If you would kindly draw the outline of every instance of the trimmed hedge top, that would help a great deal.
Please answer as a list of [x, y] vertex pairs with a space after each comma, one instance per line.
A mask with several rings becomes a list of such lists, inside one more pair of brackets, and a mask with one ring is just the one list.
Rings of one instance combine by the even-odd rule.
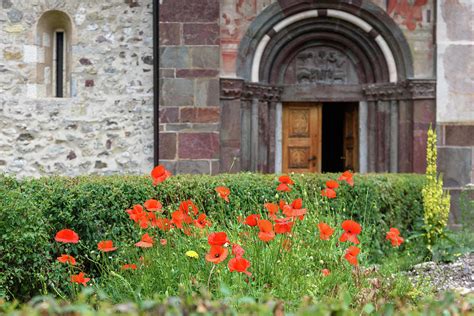
[[[282, 198], [289, 200], [301, 197], [308, 212], [319, 212], [323, 203], [329, 203], [333, 212], [343, 218], [353, 218], [361, 222], [365, 228], [364, 233], [375, 238], [369, 238], [372, 258], [380, 258], [388, 249], [386, 243], [382, 244], [380, 236], [392, 226], [398, 227], [407, 237], [423, 222], [423, 210], [421, 190], [425, 180], [423, 175], [401, 174], [354, 175], [354, 188], [344, 184], [337, 189], [337, 199], [327, 200], [319, 195], [327, 180], [338, 178], [336, 174], [304, 174], [291, 176], [295, 183], [292, 192], [283, 194], [276, 191], [277, 176], [246, 173], [232, 175], [224, 174], [216, 176], [182, 175], [172, 177], [154, 188], [149, 177], [139, 176], [87, 176], [74, 178], [56, 177], [18, 180], [10, 177], [0, 176], [0, 272], [0, 295], [22, 299], [27, 299], [34, 295], [48, 291], [54, 282], [51, 278], [51, 264], [59, 254], [53, 238], [57, 231], [64, 228], [74, 229], [81, 237], [83, 249], [94, 249], [98, 241], [108, 239], [130, 242], [138, 237], [136, 231], [130, 223], [125, 210], [150, 198], [155, 198], [162, 202], [165, 210], [174, 211], [182, 200], [191, 199], [200, 209], [210, 214], [227, 210], [226, 216], [235, 217], [263, 211], [263, 203], [276, 202]], [[231, 191], [229, 207], [224, 208], [214, 189], [221, 185], [227, 186]]]

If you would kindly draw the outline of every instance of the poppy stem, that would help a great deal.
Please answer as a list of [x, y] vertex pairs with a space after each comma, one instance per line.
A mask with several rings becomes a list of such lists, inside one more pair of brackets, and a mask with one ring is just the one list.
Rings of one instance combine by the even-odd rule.
[[208, 291], [210, 292], [210, 282], [212, 274], [216, 266], [216, 264], [213, 264], [213, 265], [210, 271], [207, 284]]

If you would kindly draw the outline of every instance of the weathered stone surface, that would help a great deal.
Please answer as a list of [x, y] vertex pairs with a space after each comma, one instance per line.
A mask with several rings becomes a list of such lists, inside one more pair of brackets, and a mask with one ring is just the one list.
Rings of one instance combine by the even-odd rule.
[[3, 0], [2, 3], [2, 8], [4, 9], [8, 9], [12, 7], [12, 3], [11, 0]]
[[181, 160], [177, 162], [177, 171], [178, 173], [187, 174], [210, 174], [211, 170], [210, 169], [210, 162], [206, 160], [205, 161], [199, 160]]
[[10, 10], [9, 10], [7, 14], [8, 18], [9, 18], [10, 22], [15, 23], [19, 23], [23, 18], [23, 12], [15, 8], [14, 8]]
[[215, 69], [177, 69], [176, 72], [176, 77], [179, 78], [194, 78], [211, 77], [215, 77], [219, 74], [219, 70]]
[[181, 43], [181, 29], [182, 25], [179, 23], [160, 23], [159, 26], [160, 27], [159, 34], [159, 42], [160, 46], [175, 45], [180, 45]]
[[[220, 68], [219, 67], [219, 46], [195, 46], [190, 48], [191, 64], [192, 68], [216, 69]], [[182, 68], [191, 68], [189, 67], [179, 67]]]
[[196, 79], [195, 84], [195, 105], [204, 107], [207, 106], [219, 106], [219, 98], [220, 88], [218, 79]]
[[220, 107], [213, 107], [199, 108], [193, 107], [191, 108], [181, 108], [181, 113], [180, 117], [181, 117], [180, 121], [186, 123], [186, 122], [201, 123], [215, 123], [219, 122], [220, 114]]
[[473, 148], [467, 147], [456, 147], [452, 146], [448, 147], [440, 146], [438, 149], [438, 166], [439, 170], [443, 175], [444, 186], [452, 188], [460, 188], [471, 182], [471, 174], [473, 166], [472, 160]]
[[23, 57], [23, 52], [18, 49], [12, 48], [5, 48], [3, 51], [3, 55], [5, 60], [21, 60]]
[[184, 23], [183, 26], [183, 36], [185, 45], [219, 45], [219, 27], [218, 23]]
[[190, 55], [189, 48], [180, 46], [174, 47], [160, 47], [160, 67], [165, 68], [191, 68], [191, 60]]
[[469, 208], [469, 202], [474, 200], [474, 187], [468, 187], [461, 189], [449, 189], [449, 193], [451, 196], [451, 204], [449, 220], [449, 225], [454, 227], [465, 224], [469, 225], [473, 223], [466, 223], [462, 220], [465, 218], [472, 218], [474, 215], [474, 210]]
[[160, 133], [159, 138], [160, 159], [172, 160], [176, 158], [177, 137], [177, 133]]
[[162, 79], [163, 84], [161, 89], [162, 94], [163, 106], [187, 106], [194, 105], [194, 81], [190, 79]]
[[98, 169], [102, 169], [107, 168], [107, 163], [105, 163], [101, 161], [96, 161], [95, 164], [94, 168]]
[[217, 159], [219, 156], [219, 137], [217, 133], [180, 133], [178, 137], [178, 157], [182, 159]]
[[67, 156], [68, 161], [69, 160], [73, 160], [77, 158], [77, 156], [74, 151], [71, 150]]
[[175, 69], [166, 69], [160, 68], [159, 71], [159, 78], [175, 78]]
[[219, 17], [219, 0], [201, 0], [197, 1], [181, 0], [162, 0], [160, 7], [160, 22], [217, 22]]
[[179, 108], [175, 107], [162, 107], [164, 108], [160, 108], [160, 116], [159, 120], [161, 124], [166, 123], [174, 123], [179, 122]]
[[445, 145], [450, 146], [474, 146], [474, 125], [448, 125], [444, 127], [445, 129]]
[[[152, 38], [153, 34], [151, 8], [152, 0], [126, 1], [122, 0], [98, 1], [66, 1], [32, 0], [22, 1], [0, 0], [0, 19], [3, 23], [0, 28], [0, 157], [5, 163], [0, 165], [0, 172], [22, 177], [55, 174], [60, 174], [72, 176], [87, 173], [105, 174], [116, 173], [148, 173], [153, 165], [153, 76], [149, 56], [153, 56]], [[47, 59], [44, 45], [51, 45], [53, 37], [36, 33], [36, 25], [41, 16], [49, 10], [61, 10], [71, 17], [75, 36], [71, 43], [71, 73], [65, 86], [70, 90], [66, 98], [44, 98], [42, 80], [47, 77], [48, 71], [39, 71], [38, 62]]]

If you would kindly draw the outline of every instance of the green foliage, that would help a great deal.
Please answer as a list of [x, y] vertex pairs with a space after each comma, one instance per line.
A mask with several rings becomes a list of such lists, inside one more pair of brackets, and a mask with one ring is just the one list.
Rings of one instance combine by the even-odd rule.
[[437, 141], [435, 132], [430, 128], [428, 132], [427, 151], [427, 162], [426, 177], [427, 181], [422, 191], [424, 208], [424, 219], [426, 234], [428, 249], [432, 251], [433, 246], [440, 238], [444, 236], [444, 231], [447, 224], [450, 208], [450, 194], [443, 191], [443, 183], [442, 178], [437, 175], [437, 149], [436, 145]]
[[[131, 303], [114, 305], [100, 293], [87, 288], [75, 302], [63, 302], [47, 296], [37, 297], [27, 304], [20, 305], [16, 302], [9, 303], [0, 301], [0, 314], [8, 316], [18, 315], [41, 316], [48, 315], [52, 316], [61, 315], [93, 316], [112, 315], [143, 316], [156, 315], [282, 315], [289, 310], [282, 301], [273, 299], [259, 300], [249, 297], [236, 298], [232, 297], [221, 300], [210, 300], [205, 296], [201, 295], [170, 297], [164, 300], [151, 300], [137, 304]], [[372, 302], [360, 307], [351, 306], [346, 298], [330, 299], [318, 301], [304, 301], [296, 311], [289, 315], [308, 316], [322, 316], [333, 315], [348, 316], [371, 315], [398, 315], [417, 316], [452, 315], [472, 315], [474, 302], [474, 296], [461, 297], [453, 293], [447, 293], [437, 298], [429, 298], [421, 301], [416, 305], [408, 305], [400, 302], [386, 303], [376, 306]]]
[[[63, 247], [54, 242], [54, 234], [62, 228], [73, 228], [81, 238], [79, 244], [69, 248], [69, 253], [81, 260], [82, 267], [89, 275], [100, 276], [100, 267], [95, 262], [100, 258], [96, 250], [97, 241], [111, 238], [119, 248], [126, 252], [126, 245], [130, 245], [139, 240], [139, 231], [132, 226], [124, 210], [151, 198], [156, 198], [162, 202], [167, 212], [175, 210], [180, 201], [190, 198], [212, 218], [218, 218], [221, 223], [234, 222], [237, 216], [263, 211], [262, 203], [278, 201], [283, 196], [275, 191], [277, 177], [273, 175], [258, 175], [246, 173], [235, 175], [203, 176], [175, 176], [154, 188], [149, 178], [137, 176], [86, 177], [68, 178], [57, 177], [19, 180], [0, 176], [0, 272], [0, 295], [24, 300], [41, 293], [66, 293], [63, 267], [55, 263], [56, 257], [65, 252]], [[423, 220], [421, 189], [424, 183], [424, 177], [416, 175], [356, 175], [354, 188], [344, 184], [337, 190], [339, 198], [328, 201], [319, 196], [326, 180], [333, 179], [337, 176], [329, 174], [310, 175], [292, 175], [295, 184], [291, 193], [291, 198], [302, 197], [309, 213], [314, 213], [323, 218], [336, 213], [338, 218], [352, 218], [360, 222], [363, 227], [365, 254], [368, 261], [377, 261], [387, 254], [392, 248], [384, 239], [385, 232], [391, 227], [398, 227], [404, 236], [418, 229]], [[218, 184], [230, 187], [232, 198], [229, 204], [224, 205], [213, 190]]]

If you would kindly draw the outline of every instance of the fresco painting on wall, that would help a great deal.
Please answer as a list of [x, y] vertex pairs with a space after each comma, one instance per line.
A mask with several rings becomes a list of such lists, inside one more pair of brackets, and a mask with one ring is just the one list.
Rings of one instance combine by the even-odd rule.
[[402, 24], [406, 26], [408, 30], [413, 31], [416, 29], [417, 25], [421, 27], [421, 23], [423, 20], [423, 7], [428, 4], [428, 0], [388, 0], [387, 13], [392, 16], [396, 20], [401, 19]]

